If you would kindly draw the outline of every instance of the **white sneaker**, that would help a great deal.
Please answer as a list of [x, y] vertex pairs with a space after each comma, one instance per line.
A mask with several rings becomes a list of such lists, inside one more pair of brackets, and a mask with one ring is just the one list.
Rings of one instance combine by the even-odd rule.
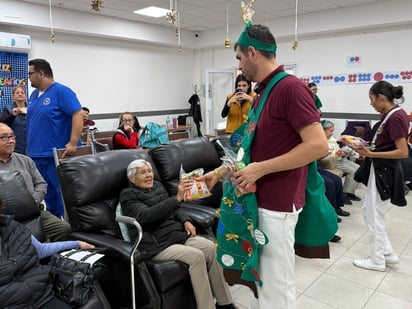
[[386, 269], [385, 265], [380, 265], [373, 263], [369, 257], [365, 259], [355, 259], [353, 262], [354, 265], [361, 268], [371, 270], [381, 271], [382, 272], [386, 270]]
[[398, 256], [395, 252], [392, 252], [392, 253], [384, 255], [385, 259], [385, 261], [386, 265], [391, 264], [395, 264], [399, 263], [400, 260]]

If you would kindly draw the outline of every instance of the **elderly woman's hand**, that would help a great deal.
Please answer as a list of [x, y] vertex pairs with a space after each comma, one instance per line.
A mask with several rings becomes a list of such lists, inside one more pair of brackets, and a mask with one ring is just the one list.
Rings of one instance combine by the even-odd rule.
[[190, 237], [192, 237], [196, 236], [196, 229], [190, 221], [186, 221], [184, 224], [185, 231], [186, 231], [189, 236], [190, 234]]
[[190, 190], [192, 185], [192, 180], [186, 178], [182, 178], [180, 181], [176, 197], [177, 201], [179, 202], [183, 201], [185, 192], [186, 190]]

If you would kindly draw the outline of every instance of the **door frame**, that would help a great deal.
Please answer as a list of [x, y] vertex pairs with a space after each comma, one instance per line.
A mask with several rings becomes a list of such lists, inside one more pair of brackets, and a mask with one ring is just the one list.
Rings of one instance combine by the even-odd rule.
[[[237, 68], [227, 69], [211, 68], [207, 68], [205, 71], [205, 95], [206, 105], [205, 103], [206, 111], [206, 133], [212, 132], [210, 127], [210, 113], [212, 110], [212, 105], [210, 91], [211, 93], [211, 87], [210, 89], [211, 84], [209, 82], [209, 74], [216, 73], [230, 74], [232, 77], [232, 84], [233, 86], [236, 79], [237, 73]], [[215, 129], [213, 128], [212, 128], [213, 131]]]

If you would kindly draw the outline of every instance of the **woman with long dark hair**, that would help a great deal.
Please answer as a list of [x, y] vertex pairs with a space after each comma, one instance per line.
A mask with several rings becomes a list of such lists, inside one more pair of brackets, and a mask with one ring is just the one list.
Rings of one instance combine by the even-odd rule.
[[236, 79], [235, 86], [236, 89], [234, 93], [228, 95], [221, 114], [222, 118], [227, 117], [226, 128], [226, 133], [233, 133], [238, 127], [244, 123], [247, 118], [248, 113], [255, 94], [252, 90], [251, 81], [247, 80], [243, 74], [239, 74]]

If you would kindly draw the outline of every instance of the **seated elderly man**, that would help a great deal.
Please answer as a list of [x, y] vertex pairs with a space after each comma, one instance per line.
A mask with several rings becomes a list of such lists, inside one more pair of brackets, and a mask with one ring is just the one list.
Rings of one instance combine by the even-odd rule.
[[63, 221], [44, 209], [42, 202], [46, 193], [47, 188], [47, 184], [37, 169], [35, 164], [30, 157], [14, 152], [16, 141], [15, 136], [11, 128], [5, 124], [0, 123], [0, 169], [18, 171], [21, 173], [30, 192], [37, 204], [41, 209], [41, 219], [45, 233], [50, 241], [58, 241], [67, 240], [69, 234], [71, 230], [70, 226], [67, 222]]
[[[231, 309], [236, 308], [232, 303], [231, 295], [225, 282], [222, 269], [216, 260], [215, 247], [212, 241], [196, 235], [196, 230], [191, 221], [184, 213], [177, 211], [184, 196], [184, 191], [192, 186], [190, 180], [180, 180], [177, 195], [170, 197], [161, 183], [155, 180], [151, 164], [144, 160], [139, 159], [130, 163], [127, 168], [127, 175], [130, 185], [121, 192], [120, 201], [123, 214], [137, 219], [143, 229], [143, 236], [139, 247], [149, 252], [149, 258], [159, 261], [178, 260], [186, 263], [189, 267], [189, 272], [198, 309], [210, 309], [215, 307], [213, 297], [217, 300], [216, 308], [224, 308]], [[131, 226], [128, 230], [132, 242], [137, 238], [137, 231]]]

